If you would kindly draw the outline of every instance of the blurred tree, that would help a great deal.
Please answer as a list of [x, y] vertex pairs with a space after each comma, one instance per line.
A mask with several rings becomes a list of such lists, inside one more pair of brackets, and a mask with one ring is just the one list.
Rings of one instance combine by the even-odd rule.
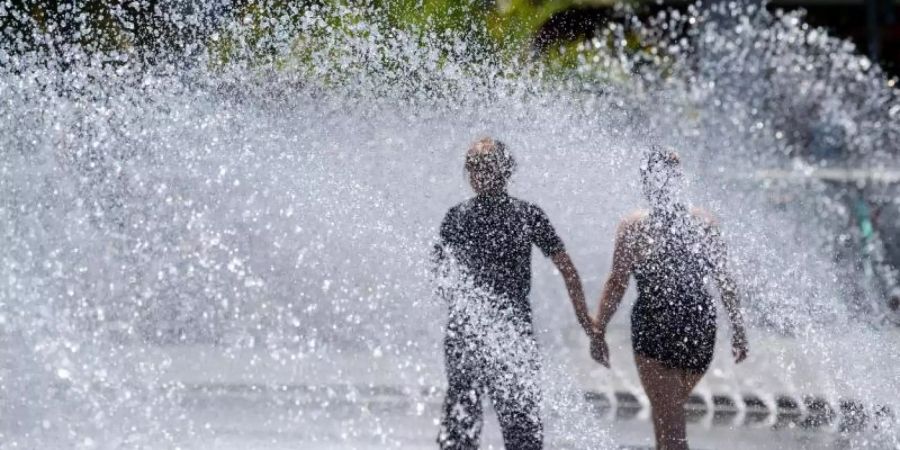
[[76, 47], [91, 52], [133, 51], [144, 58], [155, 59], [192, 49], [193, 45], [212, 32], [219, 22], [230, 13], [231, 7], [224, 3], [212, 2], [169, 2], [157, 0], [9, 0], [0, 4], [0, 43], [7, 52], [19, 53], [48, 51], [64, 61], [71, 56], [67, 50]]

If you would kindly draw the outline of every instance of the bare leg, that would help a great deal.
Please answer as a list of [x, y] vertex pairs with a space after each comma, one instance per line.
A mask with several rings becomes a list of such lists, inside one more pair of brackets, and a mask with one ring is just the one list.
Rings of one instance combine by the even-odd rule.
[[657, 450], [687, 450], [686, 424], [684, 405], [690, 393], [702, 377], [703, 373], [699, 373], [664, 367], [658, 360], [635, 355], [640, 378], [651, 404], [651, 412], [653, 419]]

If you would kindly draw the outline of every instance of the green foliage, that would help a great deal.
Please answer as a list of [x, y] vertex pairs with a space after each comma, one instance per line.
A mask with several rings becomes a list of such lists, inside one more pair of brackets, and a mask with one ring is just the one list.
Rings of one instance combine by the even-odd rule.
[[89, 0], [82, 2], [75, 2], [60, 0], [33, 1], [29, 0], [13, 0], [0, 7], [0, 33], [4, 42], [24, 51], [42, 48], [47, 49], [59, 43], [75, 44], [95, 50], [107, 51], [126, 48], [133, 44], [124, 27], [133, 24], [128, 19], [137, 12], [132, 8], [123, 8], [119, 16], [114, 15], [112, 10], [106, 2], [98, 0]]
[[9, 53], [18, 54], [35, 52], [45, 54], [63, 63], [78, 56], [68, 50], [75, 49], [89, 53], [110, 53], [126, 51], [151, 61], [156, 61], [171, 55], [177, 55], [202, 39], [212, 28], [209, 22], [212, 11], [192, 10], [177, 2], [157, 0], [7, 0], [0, 2], [0, 46]]
[[521, 47], [529, 45], [531, 40], [541, 26], [555, 14], [570, 8], [579, 3], [571, 0], [550, 0], [544, 1], [522, 0], [509, 0], [504, 2], [497, 8], [491, 11], [489, 15], [488, 27], [493, 38], [498, 42], [507, 47]]
[[451, 33], [463, 34], [477, 38], [485, 38], [485, 30], [487, 11], [480, 2], [451, 0], [378, 0], [372, 4], [377, 11], [383, 12], [390, 26], [408, 31], [415, 30], [431, 32], [440, 35]]
[[[213, 67], [225, 67], [232, 63], [263, 65], [282, 70], [304, 70], [326, 81], [335, 80], [363, 66], [403, 75], [419, 76], [402, 67], [410, 61], [397, 60], [394, 40], [402, 40], [405, 45], [418, 41], [421, 47], [438, 49], [437, 60], [425, 70], [441, 69], [448, 60], [463, 61], [488, 60], [502, 67], [534, 68], [552, 77], [566, 77], [583, 71], [584, 63], [603, 59], [602, 72], [628, 72], [630, 68], [616, 68], [614, 54], [618, 52], [632, 54], [646, 52], [653, 48], [634, 35], [624, 36], [627, 45], [621, 45], [622, 36], [600, 38], [601, 45], [585, 45], [577, 41], [562, 41], [546, 47], [538, 54], [533, 51], [534, 39], [543, 25], [557, 13], [589, 3], [593, 6], [608, 0], [366, 0], [247, 0], [232, 11], [216, 11], [221, 27], [199, 16], [199, 22], [188, 20], [183, 10], [168, 8], [162, 0], [87, 0], [76, 2], [65, 0], [10, 0], [0, 7], [0, 29], [4, 44], [12, 44], [21, 51], [40, 50], [62, 55], [70, 44], [91, 52], [137, 51], [150, 61], [181, 54], [197, 42], [208, 50]], [[365, 40], [378, 40], [378, 45], [365, 46]], [[453, 42], [464, 42], [462, 46], [454, 47]]]
[[[270, 38], [273, 31], [273, 17], [280, 27], [298, 25], [305, 12], [313, 13], [327, 22], [332, 31], [338, 34], [352, 31], [353, 25], [364, 22], [376, 23], [386, 30], [395, 30], [414, 35], [464, 38], [471, 49], [486, 50], [511, 57], [519, 57], [526, 53], [537, 30], [554, 14], [576, 4], [571, 0], [552, 0], [541, 2], [530, 0], [508, 0], [495, 7], [482, 0], [374, 0], [361, 4], [340, 0], [319, 2], [262, 1], [249, 3], [239, 11], [239, 21], [246, 25], [240, 32], [241, 45], [256, 52], [256, 56], [271, 56], [275, 49]], [[223, 42], [213, 43], [222, 61], [234, 56], [235, 42]], [[296, 31], [298, 41], [315, 40], [315, 36], [304, 36], [301, 30]], [[365, 12], [367, 17], [361, 17], [351, 12]], [[324, 10], [332, 13], [321, 14]]]
[[[579, 42], [558, 42], [544, 48], [540, 54], [533, 53], [533, 40], [543, 25], [554, 15], [571, 8], [600, 5], [609, 0], [378, 0], [252, 0], [243, 2], [232, 11], [217, 11], [220, 27], [211, 22], [187, 20], [183, 10], [170, 8], [163, 0], [9, 0], [0, 6], [0, 36], [6, 49], [48, 51], [52, 54], [62, 54], [69, 44], [91, 52], [135, 51], [151, 60], [157, 60], [199, 43], [209, 50], [211, 65], [223, 67], [233, 62], [270, 65], [275, 68], [306, 67], [322, 63], [322, 56], [341, 62], [331, 66], [352, 70], [355, 58], [363, 58], [365, 64], [371, 64], [376, 57], [384, 69], [403, 62], [391, 61], [391, 55], [361, 53], [338, 40], [343, 37], [348, 40], [381, 39], [382, 48], [373, 51], [387, 53], [392, 35], [415, 39], [425, 46], [434, 47], [436, 42], [465, 41], [464, 55], [453, 54], [453, 45], [439, 46], [438, 68], [450, 58], [467, 59], [487, 58], [500, 64], [511, 63], [520, 67], [537, 63], [546, 74], [566, 77], [603, 52], [643, 52], [650, 48], [634, 36], [627, 36], [628, 45], [623, 48], [616, 39], [603, 38], [604, 46], [586, 46]], [[322, 73], [326, 79], [340, 74]]]
[[[344, 0], [324, 0], [316, 2], [296, 2], [270, 0], [249, 4], [240, 11], [238, 21], [242, 26], [212, 44], [214, 61], [222, 63], [232, 60], [238, 55], [244, 60], [313, 73], [321, 81], [328, 83], [341, 76], [340, 71], [367, 66], [399, 75], [420, 76], [412, 70], [404, 70], [404, 64], [415, 64], [398, 57], [392, 46], [395, 40], [411, 39], [419, 41], [420, 46], [439, 49], [436, 65], [428, 70], [440, 69], [448, 60], [463, 61], [487, 60], [502, 67], [517, 67], [521, 70], [535, 70], [552, 79], [587, 78], [617, 81], [626, 79], [644, 66], [665, 66], [671, 64], [671, 59], [660, 53], [654, 43], [657, 39], [630, 30], [621, 23], [611, 23], [599, 30], [595, 38], [587, 43], [579, 39], [559, 41], [544, 47], [540, 53], [534, 51], [534, 39], [541, 29], [554, 15], [572, 8], [585, 6], [582, 0], [509, 0], [493, 3], [479, 0], [374, 0], [361, 4]], [[463, 54], [454, 54], [453, 40], [465, 42]], [[379, 44], [364, 48], [366, 39], [380, 39]], [[288, 44], [278, 39], [290, 36]]]

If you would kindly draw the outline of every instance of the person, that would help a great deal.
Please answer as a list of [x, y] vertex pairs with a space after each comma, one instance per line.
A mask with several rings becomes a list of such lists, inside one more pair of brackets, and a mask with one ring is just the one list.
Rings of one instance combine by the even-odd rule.
[[449, 317], [444, 342], [445, 362], [448, 385], [444, 403], [438, 442], [441, 449], [477, 449], [483, 420], [481, 398], [489, 397], [497, 413], [505, 446], [509, 449], [524, 450], [543, 448], [543, 428], [540, 416], [541, 391], [537, 379], [540, 366], [538, 350], [533, 331], [531, 307], [528, 298], [531, 274], [530, 261], [533, 244], [552, 260], [562, 276], [579, 322], [585, 332], [590, 332], [592, 324], [577, 271], [561, 240], [544, 212], [537, 206], [509, 195], [505, 187], [516, 165], [505, 144], [489, 137], [474, 142], [466, 154], [465, 169], [476, 196], [449, 209], [440, 227], [440, 241], [435, 250], [442, 286], [438, 289], [449, 304]]
[[748, 347], [736, 292], [736, 286], [726, 264], [726, 248], [714, 219], [701, 209], [688, 210], [682, 199], [683, 175], [678, 154], [654, 147], [641, 166], [642, 189], [650, 207], [648, 211], [638, 211], [625, 218], [619, 225], [615, 240], [612, 268], [602, 292], [591, 345], [591, 354], [595, 360], [609, 368], [609, 353], [605, 338], [606, 329], [626, 290], [630, 275], [634, 275], [638, 293], [631, 317], [631, 332], [634, 355], [641, 382], [650, 401], [657, 449], [670, 450], [687, 449], [684, 408], [688, 396], [707, 370], [712, 360], [716, 334], [716, 309], [709, 290], [710, 280], [715, 280], [733, 329], [732, 352], [737, 364], [746, 359]]

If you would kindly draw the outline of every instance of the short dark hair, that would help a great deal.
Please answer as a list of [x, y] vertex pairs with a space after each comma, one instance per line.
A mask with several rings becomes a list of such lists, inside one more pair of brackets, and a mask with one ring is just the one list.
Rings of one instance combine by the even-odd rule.
[[480, 139], [474, 143], [467, 152], [465, 162], [465, 167], [467, 171], [484, 171], [497, 176], [505, 182], [509, 179], [515, 170], [517, 163], [510, 153], [506, 144], [501, 141], [489, 137]]

